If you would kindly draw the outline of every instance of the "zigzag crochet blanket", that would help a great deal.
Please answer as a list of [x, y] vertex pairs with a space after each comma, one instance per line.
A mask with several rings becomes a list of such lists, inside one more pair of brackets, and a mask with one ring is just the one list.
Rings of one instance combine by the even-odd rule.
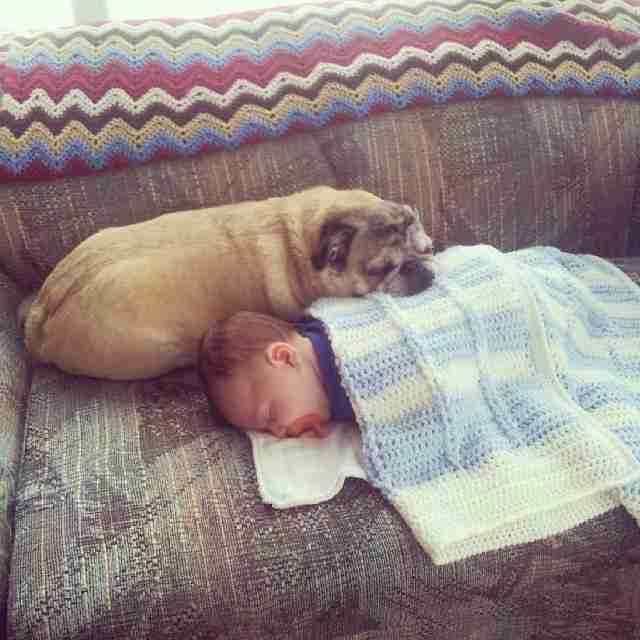
[[82, 174], [121, 166], [141, 164], [159, 158], [189, 156], [208, 150], [223, 150], [345, 120], [361, 119], [380, 111], [395, 111], [422, 104], [440, 104], [458, 100], [505, 96], [568, 95], [637, 97], [640, 91], [640, 17], [633, 2], [621, 0], [476, 0], [346, 0], [342, 2], [323, 2], [198, 21], [155, 21], [75, 27], [50, 32], [0, 37], [0, 182]]
[[336, 354], [340, 374], [362, 430], [364, 463], [368, 478], [395, 506], [435, 563], [449, 562], [489, 550], [526, 542], [561, 532], [621, 504], [638, 520], [640, 509], [640, 288], [618, 269], [600, 258], [567, 254], [551, 248], [533, 248], [506, 254], [487, 246], [449, 248], [437, 258], [438, 272], [432, 289], [411, 298], [394, 298], [378, 294], [359, 300], [321, 300], [309, 311], [324, 322]]

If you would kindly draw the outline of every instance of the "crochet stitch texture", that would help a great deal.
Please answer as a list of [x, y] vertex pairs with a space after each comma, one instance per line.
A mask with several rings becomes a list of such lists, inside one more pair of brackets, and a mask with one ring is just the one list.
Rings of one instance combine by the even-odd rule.
[[402, 299], [380, 294], [357, 300], [321, 300], [310, 311], [324, 322], [336, 354], [342, 382], [352, 402], [362, 432], [364, 461], [369, 480], [393, 503], [435, 563], [445, 563], [489, 550], [522, 543], [564, 531], [622, 503], [637, 520], [640, 504], [640, 290], [624, 273], [600, 258], [567, 254], [552, 248], [533, 248], [506, 254], [487, 246], [449, 248], [437, 258], [437, 276], [431, 289], [419, 295]]
[[483, 0], [478, 2], [439, 0], [351, 0], [347, 2], [302, 5], [195, 21], [173, 20], [71, 27], [48, 32], [0, 37], [0, 183], [84, 174], [166, 158], [192, 156], [205, 151], [228, 150], [301, 131], [317, 130], [331, 123], [360, 120], [378, 112], [400, 111], [411, 107], [483, 98], [564, 95], [637, 97], [640, 93], [640, 18], [632, 1], [610, 0], [604, 2]]

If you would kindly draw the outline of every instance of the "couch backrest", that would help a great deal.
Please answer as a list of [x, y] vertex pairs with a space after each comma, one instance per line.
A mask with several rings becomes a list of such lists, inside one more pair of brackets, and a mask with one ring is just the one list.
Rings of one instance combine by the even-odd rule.
[[640, 128], [640, 18], [625, 3], [613, 14], [607, 4], [589, 3], [576, 10], [563, 1], [441, 4], [426, 0], [352, 0], [295, 6], [229, 17], [81, 26], [38, 34], [19, 35], [0, 41], [0, 264], [25, 287], [35, 287], [70, 249], [97, 229], [139, 221], [170, 211], [279, 195], [317, 184], [365, 188], [381, 196], [418, 206], [437, 244], [487, 242], [507, 250], [537, 243], [608, 255], [624, 255], [634, 209]]
[[451, 244], [485, 242], [507, 250], [534, 244], [552, 244], [570, 251], [591, 252], [607, 256], [624, 255], [636, 190], [640, 137], [640, 103], [622, 99], [555, 98], [485, 100], [375, 115], [361, 121], [330, 126], [313, 133], [304, 133], [231, 151], [206, 154], [191, 159], [169, 160], [97, 175], [0, 186], [0, 263], [25, 289], [38, 286], [58, 261], [83, 239], [102, 228], [141, 221], [166, 212], [283, 195], [312, 185], [329, 184], [343, 188], [362, 187], [388, 199], [411, 203], [423, 211], [426, 227], [440, 248]]

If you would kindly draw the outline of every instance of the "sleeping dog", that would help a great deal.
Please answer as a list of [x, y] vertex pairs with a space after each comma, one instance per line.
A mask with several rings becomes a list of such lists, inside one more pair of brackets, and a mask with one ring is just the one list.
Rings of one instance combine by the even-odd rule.
[[386, 201], [364, 191], [317, 187], [286, 197], [166, 214], [145, 222], [99, 231], [72, 250], [50, 274], [39, 291], [24, 302], [20, 311], [27, 347], [36, 362], [53, 363], [67, 372], [111, 379], [139, 379], [157, 376], [175, 368], [196, 364], [199, 341], [212, 322], [244, 309], [296, 320], [316, 298], [362, 296], [374, 291], [384, 291], [394, 295], [411, 295], [428, 288], [433, 276], [429, 264], [433, 247], [416, 212], [408, 206]]

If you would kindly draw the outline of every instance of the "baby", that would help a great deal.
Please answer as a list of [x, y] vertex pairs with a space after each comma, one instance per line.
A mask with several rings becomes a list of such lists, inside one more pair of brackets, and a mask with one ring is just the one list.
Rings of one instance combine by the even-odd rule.
[[242, 430], [268, 432], [277, 437], [297, 437], [305, 433], [321, 437], [328, 435], [328, 421], [356, 421], [352, 407], [340, 383], [333, 352], [322, 323], [318, 320], [308, 317], [296, 323], [290, 323], [272, 316], [249, 312], [239, 312], [224, 322], [212, 325], [203, 338], [200, 351], [199, 370], [211, 402], [224, 418]]

